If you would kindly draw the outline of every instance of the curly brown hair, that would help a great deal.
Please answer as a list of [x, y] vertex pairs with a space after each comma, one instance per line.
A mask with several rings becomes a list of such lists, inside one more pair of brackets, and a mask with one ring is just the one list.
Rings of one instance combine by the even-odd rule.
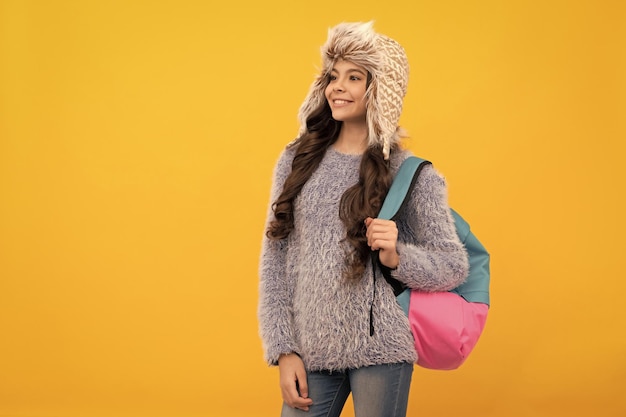
[[[358, 182], [344, 192], [340, 201], [339, 216], [346, 228], [346, 237], [342, 240], [349, 243], [351, 249], [346, 255], [345, 277], [351, 280], [357, 280], [362, 277], [371, 252], [367, 242], [364, 220], [368, 217], [376, 217], [393, 179], [388, 162], [384, 158], [381, 147], [369, 147], [363, 155], [360, 165]], [[286, 179], [281, 193], [272, 206], [275, 218], [270, 224], [266, 233], [267, 237], [273, 240], [285, 239], [294, 228], [294, 201], [323, 158], [327, 149], [336, 141], [341, 129], [341, 122], [334, 120], [327, 101], [306, 120], [307, 132], [300, 137], [294, 146], [298, 146], [292, 164], [292, 170]]]

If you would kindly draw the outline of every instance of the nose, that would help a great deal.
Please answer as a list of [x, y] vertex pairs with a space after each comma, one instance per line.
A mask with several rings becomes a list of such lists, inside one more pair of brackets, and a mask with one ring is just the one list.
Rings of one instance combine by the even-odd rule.
[[337, 92], [341, 92], [345, 91], [343, 85], [344, 81], [343, 77], [338, 77], [334, 80], [333, 85], [333, 91]]

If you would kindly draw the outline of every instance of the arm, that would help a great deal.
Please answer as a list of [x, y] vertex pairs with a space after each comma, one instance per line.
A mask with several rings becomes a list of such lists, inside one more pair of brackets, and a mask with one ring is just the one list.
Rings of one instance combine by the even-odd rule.
[[456, 233], [454, 222], [447, 201], [447, 188], [444, 180], [432, 166], [427, 166], [422, 171], [406, 205], [399, 214], [400, 240], [396, 243], [399, 260], [396, 270], [392, 271], [392, 276], [411, 288], [430, 292], [451, 290], [464, 282], [469, 272], [468, 256]]
[[286, 270], [287, 238], [280, 241], [271, 240], [264, 235], [270, 222], [274, 217], [271, 206], [281, 192], [285, 180], [291, 169], [292, 152], [284, 151], [275, 167], [269, 206], [263, 239], [260, 260], [260, 277], [258, 313], [260, 334], [263, 344], [265, 359], [270, 365], [277, 365], [280, 355], [298, 351], [293, 335], [292, 316], [292, 295], [293, 287]]

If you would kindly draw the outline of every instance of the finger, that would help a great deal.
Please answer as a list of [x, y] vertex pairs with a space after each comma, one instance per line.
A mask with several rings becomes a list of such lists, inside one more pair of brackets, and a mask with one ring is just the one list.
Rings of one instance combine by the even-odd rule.
[[371, 246], [372, 251], [373, 250], [378, 250], [383, 251], [390, 250], [394, 249], [396, 245], [391, 241], [387, 240], [377, 239], [378, 240], [374, 240]]
[[286, 403], [291, 407], [295, 407], [295, 401], [297, 400], [298, 396], [295, 384], [294, 382], [293, 386], [283, 386], [282, 389], [283, 398]]
[[369, 224], [372, 225], [395, 225], [395, 221], [391, 220], [380, 219], [378, 218], [373, 219], [371, 218], [367, 218], [370, 219]]
[[385, 221], [375, 220], [371, 222], [367, 228], [366, 234], [370, 234], [380, 232], [398, 231], [395, 222], [389, 221]]
[[370, 238], [373, 240], [380, 239], [388, 240], [392, 240], [396, 238], [398, 234], [397, 229], [391, 228], [378, 228], [380, 229], [375, 229], [371, 230], [370, 234]]
[[300, 370], [296, 372], [296, 376], [298, 385], [299, 392], [299, 396], [303, 398], [308, 398], [308, 385], [306, 373], [304, 370]]
[[312, 401], [311, 399], [297, 398], [294, 402], [292, 406], [293, 408], [297, 408], [306, 411], [308, 411], [310, 406], [312, 405]]
[[308, 411], [308, 407], [313, 403], [312, 399], [308, 398], [304, 398], [295, 394], [298, 396], [287, 399], [285, 397], [285, 401], [290, 407], [295, 408], [301, 409], [307, 411]]
[[383, 225], [379, 223], [371, 223], [369, 227], [367, 228], [366, 235], [367, 237], [370, 242], [379, 237], [380, 235], [390, 231], [391, 229], [387, 226]]
[[283, 394], [284, 399], [287, 404], [293, 407], [294, 402], [299, 396], [297, 388], [297, 379], [294, 373], [290, 376], [281, 380], [281, 390]]
[[386, 231], [384, 232], [376, 232], [372, 233], [368, 239], [368, 243], [373, 250], [384, 248], [395, 247], [397, 240], [397, 231]]

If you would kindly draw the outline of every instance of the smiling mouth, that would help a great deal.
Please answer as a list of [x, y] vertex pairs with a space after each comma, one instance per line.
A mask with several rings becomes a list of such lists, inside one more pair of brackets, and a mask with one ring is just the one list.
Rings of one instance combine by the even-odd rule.
[[351, 103], [351, 101], [339, 99], [335, 99], [334, 98], [333, 103], [337, 105], [342, 105]]

